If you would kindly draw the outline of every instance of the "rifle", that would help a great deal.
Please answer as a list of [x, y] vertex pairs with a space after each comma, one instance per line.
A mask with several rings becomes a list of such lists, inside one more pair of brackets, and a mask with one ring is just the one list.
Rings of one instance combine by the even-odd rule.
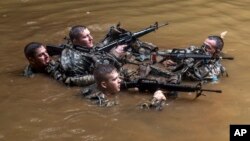
[[193, 58], [195, 60], [200, 60], [204, 59], [206, 60], [217, 59], [221, 59], [234, 60], [234, 57], [229, 57], [215, 56], [203, 54], [186, 53], [185, 53], [167, 53], [158, 51], [157, 54], [157, 55], [165, 57], [163, 59], [158, 62], [161, 63], [168, 59], [168, 58], [172, 59], [176, 59], [180, 60], [182, 59]]
[[[63, 49], [68, 48], [72, 48], [69, 44], [62, 44], [58, 46], [52, 45], [46, 45], [46, 47], [47, 51], [50, 56], [57, 55], [61, 55], [61, 54], [63, 50]], [[75, 49], [81, 52], [88, 53], [92, 51], [92, 49], [90, 48], [83, 47], [79, 46], [75, 46], [74, 49]]]
[[[95, 50], [99, 51], [102, 51], [109, 52], [110, 50], [118, 45], [125, 44], [129, 44], [135, 41], [136, 41], [136, 39], [141, 37], [156, 30], [161, 27], [168, 25], [168, 23], [163, 24], [159, 25], [158, 26], [158, 22], [157, 22], [153, 25], [149, 26], [149, 27], [144, 29], [137, 32], [131, 33], [132, 32], [127, 32], [120, 34], [118, 39], [113, 41], [112, 42], [108, 44], [103, 46], [104, 47], [100, 47]], [[128, 49], [127, 47], [126, 49]]]
[[61, 45], [57, 46], [48, 44], [47, 46], [46, 44], [46, 47], [47, 51], [50, 56], [57, 55], [61, 55], [62, 52], [65, 47], [65, 45]]
[[207, 89], [203, 89], [201, 83], [199, 83], [196, 85], [187, 85], [175, 84], [165, 83], [161, 83], [156, 80], [146, 79], [142, 78], [134, 81], [127, 82], [123, 82], [121, 83], [121, 87], [122, 89], [135, 88], [135, 87], [139, 88], [139, 90], [143, 92], [144, 91], [149, 90], [147, 91], [153, 92], [157, 90], [158, 89], [162, 89], [170, 91], [190, 92], [196, 92], [196, 96], [195, 99], [202, 95], [206, 96], [203, 94], [202, 93], [203, 91], [219, 93], [222, 93], [222, 90], [215, 90]]
[[63, 50], [63, 49], [68, 48], [70, 47], [71, 43], [70, 39], [66, 36], [67, 37], [62, 38], [64, 39], [64, 43], [57, 46], [49, 44], [46, 45], [46, 47], [47, 51], [50, 56], [57, 55], [61, 55], [61, 54]]

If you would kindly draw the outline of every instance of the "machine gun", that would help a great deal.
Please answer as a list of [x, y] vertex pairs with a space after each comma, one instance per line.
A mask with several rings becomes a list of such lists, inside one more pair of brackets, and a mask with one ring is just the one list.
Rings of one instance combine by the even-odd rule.
[[138, 79], [138, 80], [127, 82], [122, 82], [121, 85], [121, 89], [135, 88], [136, 86], [141, 92], [149, 90], [147, 91], [153, 92], [157, 90], [157, 89], [161, 89], [171, 91], [189, 92], [196, 92], [196, 97], [194, 98], [197, 98], [202, 95], [205, 95], [201, 93], [203, 92], [203, 91], [219, 93], [222, 93], [222, 90], [215, 90], [207, 89], [203, 89], [201, 83], [199, 83], [196, 85], [187, 85], [175, 84], [165, 83], [161, 83], [156, 80], [146, 79]]
[[[157, 22], [153, 25], [149, 26], [149, 27], [144, 29], [137, 32], [132, 33], [130, 32], [121, 33], [119, 36], [119, 38], [106, 45], [103, 46], [96, 49], [98, 51], [102, 51], [109, 52], [110, 50], [118, 45], [125, 44], [129, 44], [135, 41], [139, 38], [143, 36], [156, 30], [161, 27], [168, 25], [168, 23], [163, 24], [159, 25], [158, 26], [158, 22]], [[129, 47], [125, 48], [128, 49], [128, 48]]]

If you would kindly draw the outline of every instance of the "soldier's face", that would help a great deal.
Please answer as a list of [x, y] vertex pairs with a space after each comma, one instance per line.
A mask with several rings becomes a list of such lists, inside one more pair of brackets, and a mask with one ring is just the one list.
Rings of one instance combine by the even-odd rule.
[[216, 41], [215, 40], [211, 40], [207, 38], [204, 42], [204, 45], [203, 45], [205, 48], [206, 52], [207, 52], [212, 55], [214, 55], [216, 51]]
[[111, 94], [115, 94], [119, 92], [120, 91], [120, 87], [121, 79], [120, 80], [118, 72], [114, 70], [112, 73], [108, 74], [108, 78], [110, 78], [105, 82], [106, 84], [106, 90]]
[[36, 66], [42, 68], [40, 67], [45, 67], [49, 64], [50, 60], [50, 56], [49, 56], [45, 47], [43, 46], [39, 47], [38, 49], [36, 49], [34, 57], [30, 58], [30, 63]]
[[92, 35], [91, 35], [89, 30], [87, 28], [83, 30], [79, 35], [78, 39], [76, 39], [74, 44], [80, 45], [81, 46], [85, 46], [89, 48], [92, 48], [93, 46], [93, 39]]

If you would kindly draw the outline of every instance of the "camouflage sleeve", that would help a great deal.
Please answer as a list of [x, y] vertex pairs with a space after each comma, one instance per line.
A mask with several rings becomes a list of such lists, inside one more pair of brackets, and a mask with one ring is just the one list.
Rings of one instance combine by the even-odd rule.
[[91, 102], [92, 103], [99, 106], [104, 107], [110, 107], [118, 104], [118, 101], [116, 100], [111, 100], [107, 99], [104, 93], [103, 93], [99, 90], [97, 88], [96, 84], [92, 84], [94, 85], [91, 85], [82, 89], [81, 90], [81, 95], [86, 99], [90, 100]]
[[65, 78], [65, 76], [60, 69], [60, 63], [56, 61], [52, 60], [49, 64], [45, 69], [46, 73], [48, 73], [48, 75], [50, 75], [53, 79], [63, 82]]
[[95, 83], [94, 76], [92, 75], [86, 75], [84, 76], [79, 76], [71, 77], [67, 77], [64, 82], [66, 85], [75, 86], [85, 86], [90, 85], [94, 83]]
[[72, 77], [66, 76], [63, 70], [60, 65], [60, 62], [58, 61], [51, 61], [49, 65], [45, 69], [48, 74], [54, 79], [63, 83], [70, 86], [86, 86], [94, 83], [95, 82], [94, 80], [94, 76], [92, 75], [76, 76]]

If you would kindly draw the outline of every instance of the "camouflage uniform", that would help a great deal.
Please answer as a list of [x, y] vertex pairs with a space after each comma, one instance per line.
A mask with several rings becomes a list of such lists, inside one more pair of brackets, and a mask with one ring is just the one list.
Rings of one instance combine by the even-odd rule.
[[[74, 48], [66, 48], [62, 51], [61, 58], [61, 64], [64, 71], [67, 76], [81, 76], [89, 74], [93, 71], [93, 62], [91, 58], [87, 56], [91, 56], [89, 54], [89, 52], [81, 52], [75, 49], [75, 46], [72, 47]], [[85, 48], [87, 47], [83, 47], [81, 48]]]
[[[118, 59], [113, 55], [109, 53], [105, 52], [98, 52], [94, 50], [95, 47], [92, 48], [94, 49], [90, 49], [85, 47], [78, 47], [78, 49], [74, 49], [77, 47], [75, 46], [72, 47], [74, 48], [65, 48], [62, 53], [61, 58], [61, 64], [63, 69], [68, 76], [81, 76], [89, 74], [92, 74], [94, 69], [96, 65], [101, 64], [111, 64], [113, 65], [119, 70], [122, 65], [123, 64], [119, 62], [120, 60]], [[87, 50], [89, 51], [84, 51]]]
[[37, 70], [36, 70], [33, 68], [32, 68], [30, 64], [26, 66], [23, 72], [23, 75], [26, 77], [33, 77], [35, 73], [44, 73], [42, 72], [41, 72]]
[[222, 66], [221, 61], [220, 59], [215, 59], [213, 60], [203, 60], [195, 61], [193, 66], [186, 70], [188, 71], [185, 72], [185, 76], [193, 80], [210, 80], [214, 81], [218, 80], [218, 78], [226, 72], [225, 69], [226, 68]]
[[[180, 61], [178, 61], [184, 64], [184, 66], [181, 73], [186, 77], [192, 80], [217, 80], [219, 76], [224, 74], [226, 71], [225, 67], [221, 64], [221, 59], [217, 59], [205, 60], [206, 59], [199, 60], [195, 60], [193, 58], [189, 58]], [[185, 53], [201, 54], [208, 55], [210, 55], [202, 48], [200, 48], [192, 46], [186, 49], [185, 48]]]
[[51, 61], [47, 67], [46, 68], [46, 73], [50, 75], [53, 79], [57, 80], [69, 86], [85, 86], [95, 83], [93, 75], [76, 76], [67, 76], [63, 69], [62, 69], [60, 61], [59, 60], [57, 61]]
[[87, 56], [91, 56], [86, 52], [81, 52], [73, 48], [66, 48], [62, 51], [61, 58], [61, 66], [63, 71], [67, 77], [67, 79], [65, 79], [65, 83], [67, 84], [71, 84], [80, 86], [89, 85], [94, 83], [94, 79], [93, 75], [91, 75], [93, 72], [94, 64], [91, 58]]
[[97, 88], [96, 84], [94, 84], [90, 86], [82, 89], [81, 91], [81, 95], [85, 98], [91, 100], [92, 103], [102, 107], [110, 107], [118, 104], [118, 101], [116, 99], [112, 100], [107, 99], [106, 95], [103, 93]]
[[54, 79], [65, 84], [69, 86], [84, 86], [92, 84], [95, 82], [94, 79], [93, 75], [90, 75], [70, 77], [66, 75], [65, 74], [62, 68], [59, 60], [55, 61], [56, 60], [51, 60], [47, 67], [42, 71], [38, 71], [32, 68], [30, 65], [26, 66], [25, 70], [24, 71], [24, 76], [29, 77], [33, 77], [35, 73], [42, 73], [46, 74], [50, 76]]

